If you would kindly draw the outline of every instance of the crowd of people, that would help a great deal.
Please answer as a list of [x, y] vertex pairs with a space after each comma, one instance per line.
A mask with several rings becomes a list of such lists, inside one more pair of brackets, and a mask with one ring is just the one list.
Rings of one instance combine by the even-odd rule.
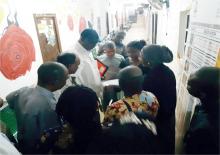
[[[132, 41], [125, 46], [122, 41], [126, 34], [120, 31], [115, 34], [114, 38], [104, 44], [97, 57], [93, 58], [90, 53], [99, 41], [99, 37], [96, 31], [92, 29], [85, 29], [81, 34], [79, 39], [73, 48], [60, 54], [57, 58], [57, 62], [46, 62], [39, 67], [37, 72], [38, 76], [38, 81], [36, 86], [28, 86], [15, 91], [9, 94], [6, 99], [10, 108], [14, 110], [17, 122], [17, 142], [15, 146], [5, 147], [10, 141], [0, 134], [1, 141], [5, 144], [0, 146], [6, 153], [21, 154], [89, 154], [93, 153], [98, 154], [119, 154], [123, 153], [144, 154], [175, 154], [175, 113], [177, 93], [175, 76], [172, 70], [164, 64], [173, 61], [173, 55], [169, 48], [165, 46], [155, 45], [147, 45], [144, 40], [136, 40]], [[189, 79], [187, 88], [190, 94], [200, 99], [201, 105], [196, 108], [189, 130], [185, 137], [185, 153], [219, 153], [219, 107], [220, 69], [213, 67], [204, 67], [191, 75]], [[96, 58], [108, 67], [104, 80], [118, 79], [120, 85], [111, 87], [110, 92], [104, 90], [97, 64]], [[112, 102], [104, 108], [102, 102], [108, 93], [115, 93], [115, 91], [122, 91], [124, 95], [123, 99], [115, 97]], [[100, 113], [104, 113], [104, 119], [100, 119]]]

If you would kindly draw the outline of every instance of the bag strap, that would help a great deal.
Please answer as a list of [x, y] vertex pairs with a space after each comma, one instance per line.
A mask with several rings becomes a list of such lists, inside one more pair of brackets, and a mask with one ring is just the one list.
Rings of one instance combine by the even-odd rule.
[[125, 104], [129, 112], [133, 112], [131, 107], [128, 103], [127, 101], [123, 100], [123, 101]]

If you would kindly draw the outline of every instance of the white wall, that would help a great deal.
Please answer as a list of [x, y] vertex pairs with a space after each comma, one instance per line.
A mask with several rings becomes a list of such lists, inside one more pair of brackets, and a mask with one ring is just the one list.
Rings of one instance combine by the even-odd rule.
[[[0, 15], [0, 32], [2, 32], [7, 25], [6, 18], [9, 12], [8, 8], [11, 8], [13, 10], [17, 10], [17, 15], [18, 21], [20, 28], [24, 29], [31, 37], [34, 43], [35, 50], [36, 54], [36, 60], [32, 64], [32, 69], [23, 76], [18, 77], [16, 80], [10, 80], [4, 77], [0, 71], [0, 97], [4, 98], [10, 92], [25, 86], [36, 84], [37, 80], [37, 70], [39, 66], [43, 63], [36, 30], [34, 21], [33, 14], [56, 14], [57, 21], [60, 38], [61, 43], [62, 51], [68, 50], [79, 38], [79, 17], [84, 16], [88, 20], [92, 21], [92, 11], [94, 18], [100, 17], [101, 21], [101, 35], [106, 35], [106, 24], [105, 15], [106, 9], [108, 5], [106, 0], [96, 0], [92, 2], [89, 0], [36, 0], [1, 0], [0, 5], [0, 13], [4, 12], [5, 13]], [[74, 30], [72, 31], [69, 30], [67, 24], [67, 16], [70, 15], [73, 17], [74, 25]], [[94, 19], [94, 29], [98, 28], [97, 27], [97, 19]], [[3, 34], [0, 33], [0, 39]]]

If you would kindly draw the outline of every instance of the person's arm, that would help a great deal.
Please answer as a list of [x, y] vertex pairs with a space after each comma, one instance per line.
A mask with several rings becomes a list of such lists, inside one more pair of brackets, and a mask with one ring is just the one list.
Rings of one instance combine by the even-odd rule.
[[10, 108], [14, 109], [14, 105], [15, 105], [18, 99], [19, 94], [20, 90], [15, 90], [17, 91], [12, 92], [6, 96], [6, 101], [7, 101]]

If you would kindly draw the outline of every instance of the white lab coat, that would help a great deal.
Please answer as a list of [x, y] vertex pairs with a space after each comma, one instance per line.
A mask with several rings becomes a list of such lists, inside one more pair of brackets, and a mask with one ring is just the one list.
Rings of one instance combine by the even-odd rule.
[[80, 59], [80, 64], [74, 76], [76, 77], [76, 82], [79, 84], [81, 84], [88, 87], [92, 89], [96, 92], [97, 96], [100, 97], [102, 96], [103, 87], [101, 81], [101, 79], [97, 64], [96, 60], [91, 56], [90, 55], [90, 51], [88, 51], [78, 42], [77, 42], [74, 47], [74, 48], [70, 50], [72, 52], [76, 54], [77, 54]]

